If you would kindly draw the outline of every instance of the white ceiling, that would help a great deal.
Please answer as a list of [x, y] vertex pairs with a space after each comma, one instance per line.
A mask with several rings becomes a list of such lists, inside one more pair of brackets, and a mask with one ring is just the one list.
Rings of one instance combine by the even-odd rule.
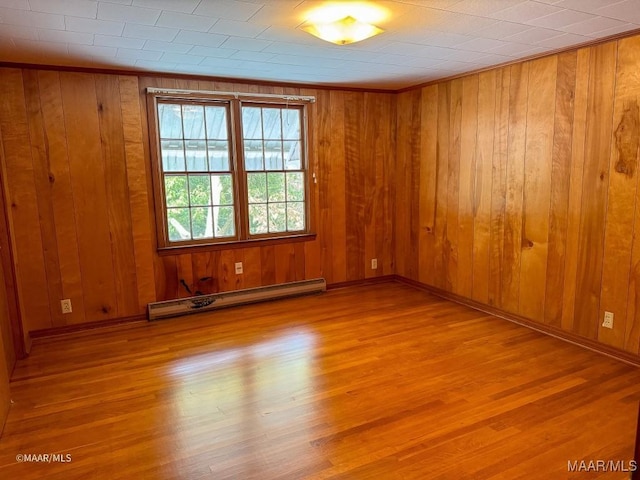
[[377, 37], [347, 46], [334, 46], [299, 30], [309, 11], [326, 2], [300, 0], [0, 0], [0, 61], [140, 70], [286, 82], [396, 89], [487, 67], [640, 28], [640, 0], [391, 0], [372, 2], [388, 10], [390, 16], [377, 24], [386, 31]]

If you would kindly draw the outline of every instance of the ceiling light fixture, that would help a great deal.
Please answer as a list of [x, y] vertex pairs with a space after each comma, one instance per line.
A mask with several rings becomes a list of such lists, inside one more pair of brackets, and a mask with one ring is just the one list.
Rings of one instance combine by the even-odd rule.
[[329, 23], [311, 23], [302, 27], [303, 30], [321, 39], [335, 44], [344, 45], [364, 40], [381, 33], [385, 31], [374, 25], [362, 22], [351, 16], [347, 16], [343, 18]]
[[307, 16], [307, 20], [300, 28], [304, 31], [326, 41], [340, 45], [345, 45], [367, 39], [385, 31], [371, 22], [382, 20], [386, 17], [385, 12], [380, 8], [364, 2], [341, 2], [327, 4], [313, 11]]

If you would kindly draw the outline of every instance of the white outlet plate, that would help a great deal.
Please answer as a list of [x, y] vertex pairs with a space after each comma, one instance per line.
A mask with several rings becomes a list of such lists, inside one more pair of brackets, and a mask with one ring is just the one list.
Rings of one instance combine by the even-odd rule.
[[602, 325], [602, 327], [612, 329], [613, 327], [614, 314], [611, 312], [605, 311], [604, 313], [604, 317]]
[[242, 262], [236, 262], [235, 265], [235, 273], [238, 274], [243, 274], [243, 266]]
[[72, 307], [71, 300], [69, 299], [64, 299], [60, 301], [61, 305], [61, 310], [63, 314], [67, 314], [72, 313]]
[[371, 268], [372, 270], [376, 270], [378, 266], [376, 257], [375, 258], [371, 260]]

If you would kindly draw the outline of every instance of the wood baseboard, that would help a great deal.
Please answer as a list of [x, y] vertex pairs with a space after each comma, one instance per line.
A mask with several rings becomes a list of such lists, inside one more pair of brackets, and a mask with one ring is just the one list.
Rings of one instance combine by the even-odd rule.
[[399, 282], [427, 292], [434, 295], [491, 315], [501, 318], [568, 342], [626, 363], [640, 368], [640, 356], [603, 344], [595, 340], [589, 339], [553, 326], [543, 324], [521, 316], [504, 311], [498, 308], [483, 304], [459, 295], [404, 277], [396, 275], [395, 280]]
[[388, 282], [392, 282], [397, 279], [397, 275], [386, 275], [382, 276], [374, 277], [364, 279], [342, 282], [335, 283], [327, 285], [327, 289], [330, 290], [349, 287], [370, 285]]
[[61, 335], [100, 328], [112, 327], [112, 326], [136, 322], [144, 321], [148, 320], [145, 314], [142, 314], [133, 316], [117, 318], [107, 320], [92, 322], [88, 322], [44, 329], [35, 330], [30, 332], [29, 335], [31, 339]]

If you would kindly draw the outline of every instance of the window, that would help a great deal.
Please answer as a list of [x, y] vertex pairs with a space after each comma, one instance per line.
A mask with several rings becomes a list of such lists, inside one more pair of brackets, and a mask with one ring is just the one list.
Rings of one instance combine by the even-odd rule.
[[280, 99], [276, 102], [271, 98], [228, 98], [218, 95], [193, 95], [183, 96], [163, 95], [149, 91], [150, 125], [156, 141], [152, 149], [156, 214], [158, 226], [159, 248], [165, 248], [271, 239], [299, 237], [310, 234], [308, 161], [306, 155], [305, 103]]

